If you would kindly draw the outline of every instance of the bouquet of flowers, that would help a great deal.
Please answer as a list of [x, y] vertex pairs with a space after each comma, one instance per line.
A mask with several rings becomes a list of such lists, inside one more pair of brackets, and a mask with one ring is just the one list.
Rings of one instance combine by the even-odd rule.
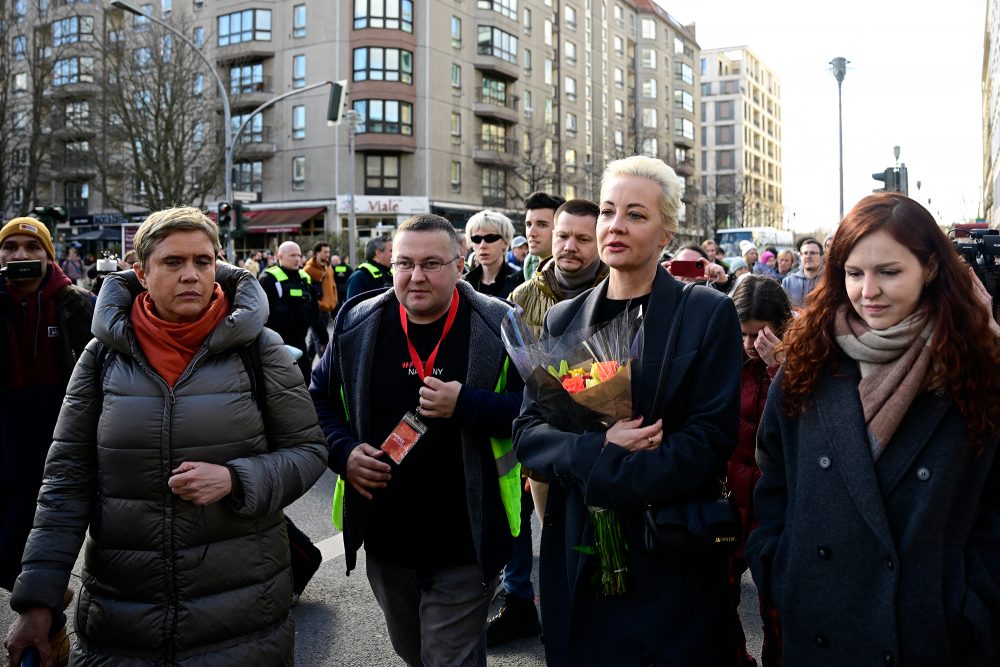
[[[521, 319], [512, 313], [502, 324], [501, 333], [510, 358], [536, 398], [536, 403], [550, 425], [567, 432], [605, 431], [618, 420], [634, 418], [632, 395], [633, 363], [641, 358], [643, 341], [641, 308], [628, 310], [606, 323], [538, 341]], [[595, 547], [577, 546], [577, 551], [598, 556], [601, 570], [600, 593], [605, 596], [624, 595], [627, 570], [625, 559], [626, 546], [618, 513], [612, 509], [592, 506], [587, 508], [594, 531]]]

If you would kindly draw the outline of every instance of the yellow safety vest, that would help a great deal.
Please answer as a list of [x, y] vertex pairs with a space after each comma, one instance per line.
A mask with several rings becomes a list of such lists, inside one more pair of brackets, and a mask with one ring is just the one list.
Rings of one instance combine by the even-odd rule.
[[[512, 536], [517, 537], [520, 531], [521, 517], [520, 511], [521, 505], [522, 485], [520, 466], [516, 459], [511, 438], [496, 438], [491, 437], [490, 441], [497, 470], [501, 497]], [[347, 486], [343, 477], [339, 475], [334, 494], [331, 516], [334, 527], [343, 532], [344, 497]], [[507, 376], [510, 361], [508, 356], [505, 361], [495, 389], [496, 394], [506, 392]], [[346, 396], [343, 386], [340, 386], [340, 393], [345, 415], [350, 420]]]
[[[288, 281], [289, 277], [285, 272], [280, 265], [274, 265], [267, 268], [264, 272], [273, 275], [278, 282]], [[307, 284], [311, 284], [312, 280], [308, 273], [299, 268], [298, 272], [300, 276]], [[305, 296], [303, 290], [296, 288], [289, 290], [289, 296], [294, 297], [301, 297]]]

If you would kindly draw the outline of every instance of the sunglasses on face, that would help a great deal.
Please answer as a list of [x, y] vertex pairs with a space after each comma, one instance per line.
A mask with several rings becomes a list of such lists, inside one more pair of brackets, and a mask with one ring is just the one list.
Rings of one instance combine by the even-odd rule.
[[487, 234], [485, 235], [473, 235], [469, 238], [473, 244], [478, 244], [484, 241], [488, 243], [493, 243], [501, 240], [502, 236], [499, 234]]

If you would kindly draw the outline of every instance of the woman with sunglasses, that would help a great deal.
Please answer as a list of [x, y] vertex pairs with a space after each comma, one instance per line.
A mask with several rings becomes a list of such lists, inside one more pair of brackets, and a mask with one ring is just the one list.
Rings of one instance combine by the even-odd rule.
[[[719, 497], [721, 476], [737, 442], [742, 355], [739, 320], [731, 299], [703, 285], [690, 287], [671, 357], [666, 343], [684, 288], [657, 261], [677, 230], [682, 186], [674, 171], [660, 160], [644, 156], [634, 156], [609, 163], [602, 180], [596, 235], [601, 258], [610, 268], [609, 277], [596, 287], [549, 309], [541, 337], [556, 336], [608, 322], [624, 311], [643, 307], [644, 348], [632, 374], [633, 419], [618, 421], [605, 430], [575, 432], [552, 425], [529, 387], [521, 415], [515, 422], [514, 442], [519, 461], [551, 480], [545, 514], [540, 563], [541, 600], [547, 662], [552, 667], [594, 665], [735, 665], [739, 651], [736, 610], [732, 607], [725, 554], [690, 556], [647, 549], [644, 539], [644, 508]], [[625, 594], [602, 597], [598, 558], [586, 553], [596, 545], [587, 506], [614, 508], [620, 518], [627, 547]]]
[[749, 537], [745, 552], [760, 592], [772, 600], [781, 616], [782, 662], [791, 665], [856, 665], [957, 666], [1000, 664], [1000, 459], [997, 455], [1000, 409], [1000, 344], [970, 276], [932, 216], [914, 200], [896, 192], [867, 195], [848, 213], [836, 232], [824, 271], [801, 316], [793, 320], [784, 337], [785, 363], [772, 385], [758, 432], [756, 459], [763, 474], [753, 495], [760, 526]]
[[508, 248], [514, 235], [514, 229], [511, 220], [501, 213], [490, 210], [484, 210], [472, 216], [466, 223], [466, 235], [477, 260], [477, 266], [468, 273], [465, 279], [480, 293], [499, 298], [506, 299], [515, 288], [523, 282], [523, 274], [507, 264], [506, 257]]

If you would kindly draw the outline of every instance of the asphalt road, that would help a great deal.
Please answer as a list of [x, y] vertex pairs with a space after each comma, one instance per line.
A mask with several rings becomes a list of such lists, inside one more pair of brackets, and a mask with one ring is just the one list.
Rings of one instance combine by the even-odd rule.
[[[330, 502], [336, 477], [328, 471], [309, 492], [287, 510], [287, 514], [324, 552], [326, 560], [310, 583], [293, 612], [296, 622], [296, 664], [308, 667], [402, 666], [402, 662], [392, 651], [382, 614], [370, 590], [365, 572], [363, 553], [359, 554], [358, 568], [346, 577], [342, 547], [330, 522]], [[524, 639], [489, 651], [488, 667], [540, 667], [545, 665], [543, 647], [537, 639]], [[756, 591], [747, 575], [743, 583], [743, 604], [740, 610], [748, 636], [750, 653], [759, 657], [761, 634], [756, 605]], [[0, 629], [8, 628], [15, 614], [8, 608], [9, 593], [0, 589]], [[537, 520], [533, 518], [533, 534], [536, 562], [533, 574], [537, 593], [537, 564], [539, 531]], [[70, 585], [78, 589], [80, 579], [73, 577]]]

